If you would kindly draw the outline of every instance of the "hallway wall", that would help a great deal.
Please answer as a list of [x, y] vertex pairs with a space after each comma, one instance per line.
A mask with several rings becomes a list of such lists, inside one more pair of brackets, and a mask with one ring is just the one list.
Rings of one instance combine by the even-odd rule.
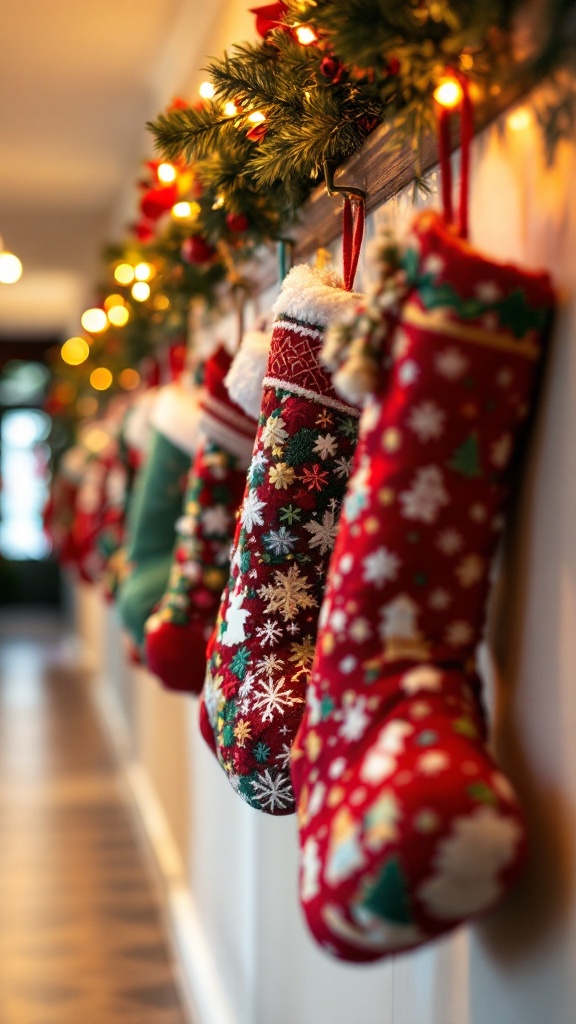
[[[77, 591], [79, 628], [97, 663], [99, 699], [123, 752], [127, 773], [162, 869], [175, 933], [200, 1024], [424, 1024], [570, 1024], [576, 1003], [576, 920], [573, 809], [576, 802], [576, 697], [573, 678], [576, 661], [576, 484], [574, 436], [576, 429], [576, 352], [573, 337], [576, 314], [576, 199], [572, 185], [576, 170], [576, 147], [562, 144], [555, 172], [545, 169], [534, 128], [500, 133], [497, 125], [474, 144], [472, 239], [496, 257], [552, 268], [562, 299], [521, 497], [501, 561], [488, 643], [483, 659], [493, 698], [498, 753], [524, 798], [531, 824], [531, 857], [525, 880], [504, 907], [482, 925], [464, 930], [432, 947], [371, 968], [337, 965], [314, 947], [301, 922], [296, 899], [296, 831], [294, 818], [270, 819], [251, 810], [235, 796], [196, 730], [197, 701], [168, 695], [141, 669], [127, 669], [122, 662], [116, 613], [85, 587]], [[405, 195], [372, 218], [402, 221], [410, 211]]]

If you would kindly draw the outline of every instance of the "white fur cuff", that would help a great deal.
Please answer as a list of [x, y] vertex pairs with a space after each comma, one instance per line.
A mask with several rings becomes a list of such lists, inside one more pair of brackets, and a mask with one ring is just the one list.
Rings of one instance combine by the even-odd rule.
[[266, 369], [271, 340], [270, 332], [255, 331], [245, 332], [242, 339], [241, 346], [236, 354], [225, 379], [225, 384], [231, 399], [250, 416], [254, 419], [258, 418], [260, 411], [262, 394], [263, 380]]
[[303, 322], [325, 327], [355, 308], [361, 299], [360, 293], [344, 291], [341, 279], [333, 270], [327, 269], [319, 270], [307, 264], [301, 264], [292, 268], [285, 279], [280, 293], [273, 307], [274, 318], [284, 315]]
[[180, 383], [173, 383], [160, 388], [150, 416], [150, 426], [155, 429], [177, 447], [192, 456], [196, 450], [198, 442], [200, 415], [200, 389], [188, 390]]

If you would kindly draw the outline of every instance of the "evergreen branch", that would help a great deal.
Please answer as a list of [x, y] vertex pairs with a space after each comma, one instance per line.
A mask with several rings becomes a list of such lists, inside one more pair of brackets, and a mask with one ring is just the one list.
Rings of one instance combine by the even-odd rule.
[[233, 119], [223, 116], [220, 106], [209, 102], [203, 109], [190, 108], [176, 109], [159, 115], [154, 122], [148, 122], [147, 127], [154, 135], [156, 148], [169, 160], [177, 160], [182, 157], [188, 162], [205, 157], [218, 146], [221, 134], [231, 130]]

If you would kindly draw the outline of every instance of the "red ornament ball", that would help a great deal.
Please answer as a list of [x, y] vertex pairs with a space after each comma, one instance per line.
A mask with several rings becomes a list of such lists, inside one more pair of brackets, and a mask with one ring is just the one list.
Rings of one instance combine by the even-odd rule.
[[141, 211], [144, 217], [151, 221], [155, 221], [166, 212], [168, 212], [178, 200], [178, 191], [176, 185], [175, 184], [162, 187], [155, 187], [148, 190], [142, 197], [140, 205]]
[[233, 233], [241, 234], [247, 231], [250, 225], [247, 216], [241, 213], [237, 214], [232, 213], [228, 213], [225, 219], [227, 228]]
[[200, 235], [192, 235], [182, 242], [181, 253], [182, 259], [189, 264], [200, 265], [210, 262], [215, 257], [215, 249]]
[[338, 57], [331, 55], [325, 55], [320, 64], [320, 73], [332, 84], [336, 84], [341, 80], [344, 70], [344, 66]]

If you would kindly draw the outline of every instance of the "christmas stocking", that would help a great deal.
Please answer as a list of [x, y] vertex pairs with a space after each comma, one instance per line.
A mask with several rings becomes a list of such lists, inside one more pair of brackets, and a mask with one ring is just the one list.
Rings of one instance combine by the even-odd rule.
[[357, 411], [339, 400], [317, 358], [326, 324], [356, 304], [359, 298], [342, 290], [334, 273], [316, 271], [307, 265], [294, 268], [286, 279], [274, 310], [276, 315], [263, 392], [259, 425], [233, 548], [230, 577], [222, 598], [217, 625], [209, 646], [201, 726], [204, 734], [213, 735], [218, 757], [234, 788], [251, 806], [277, 815], [295, 810], [288, 765], [291, 744], [302, 715], [306, 683], [313, 654], [317, 620], [326, 570], [357, 432]]
[[223, 381], [233, 359], [222, 345], [206, 363], [200, 420], [201, 439], [188, 479], [183, 514], [176, 524], [177, 538], [167, 590], [156, 610], [146, 623], [145, 653], [148, 666], [168, 689], [199, 693], [203, 685], [206, 663], [206, 645], [214, 625], [222, 591], [229, 574], [229, 554], [235, 527], [235, 518], [243, 493], [257, 426], [256, 419], [247, 417], [229, 396]]
[[113, 600], [121, 581], [126, 574], [125, 567], [126, 515], [136, 474], [141, 467], [149, 449], [151, 433], [150, 417], [157, 394], [157, 388], [150, 388], [137, 395], [124, 417], [119, 434], [117, 457], [107, 477], [105, 489], [103, 519], [98, 541], [99, 550], [104, 561], [102, 580], [105, 597], [109, 600]]
[[524, 824], [514, 791], [486, 749], [486, 729], [473, 655], [482, 635], [490, 565], [503, 523], [503, 510], [522, 431], [533, 397], [541, 347], [554, 301], [548, 278], [487, 260], [447, 231], [438, 215], [426, 212], [417, 219], [397, 275], [390, 265], [390, 246], [384, 246], [387, 279], [352, 328], [340, 332], [352, 338], [351, 364], [341, 366], [338, 377], [356, 389], [363, 373], [360, 349], [373, 354], [364, 367], [365, 379], [374, 379], [375, 354], [381, 346], [381, 379], [363, 413], [358, 448], [332, 559], [304, 717], [293, 751], [292, 776], [298, 803], [301, 852], [301, 901], [313, 935], [328, 951], [347, 960], [368, 960], [419, 944], [492, 907], [519, 875], [525, 850]]
[[128, 513], [126, 560], [129, 574], [120, 587], [118, 604], [121, 619], [132, 640], [140, 648], [144, 642], [144, 623], [163, 595], [169, 575], [175, 534], [175, 524], [181, 511], [185, 483], [191, 457], [197, 446], [199, 418], [199, 394], [197, 389], [189, 389], [181, 383], [167, 385], [160, 390], [151, 415], [152, 436], [149, 455], [135, 483]]

